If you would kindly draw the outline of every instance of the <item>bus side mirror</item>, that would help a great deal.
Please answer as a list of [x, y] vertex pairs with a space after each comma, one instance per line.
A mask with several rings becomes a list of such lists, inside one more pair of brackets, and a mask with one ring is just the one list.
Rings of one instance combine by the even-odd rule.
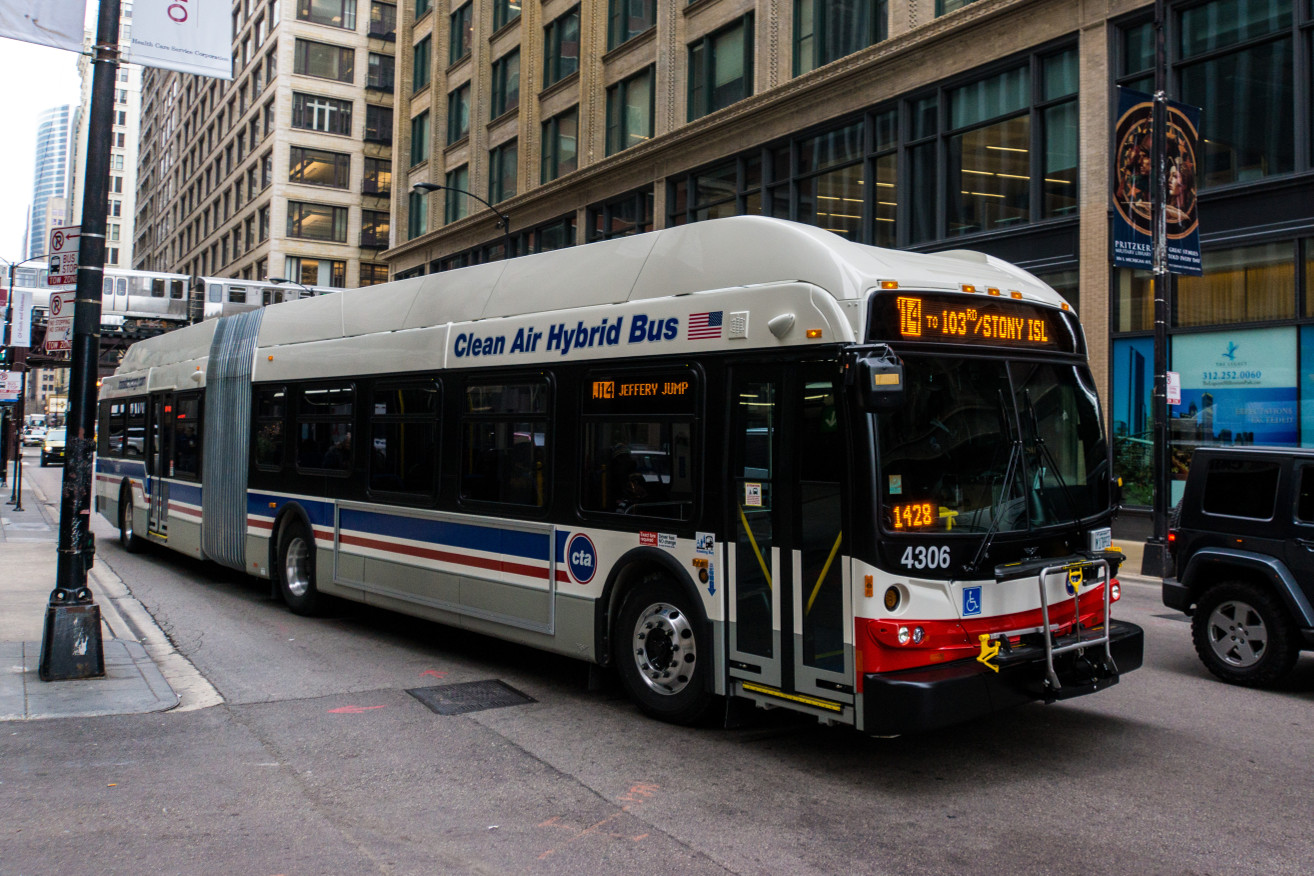
[[860, 403], [865, 410], [886, 410], [900, 407], [904, 400], [904, 385], [903, 362], [888, 349], [885, 355], [869, 355], [856, 360], [856, 381], [858, 386]]

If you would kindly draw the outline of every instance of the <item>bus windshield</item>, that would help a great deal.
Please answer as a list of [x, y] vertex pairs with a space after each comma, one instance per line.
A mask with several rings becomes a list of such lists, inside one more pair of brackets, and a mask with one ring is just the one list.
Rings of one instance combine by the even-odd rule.
[[1107, 509], [1109, 499], [1106, 447], [1094, 385], [1086, 366], [1047, 362], [1011, 361], [912, 354], [904, 356], [905, 401], [900, 408], [877, 414], [882, 521], [887, 531], [950, 533], [1015, 532], [1071, 524]]

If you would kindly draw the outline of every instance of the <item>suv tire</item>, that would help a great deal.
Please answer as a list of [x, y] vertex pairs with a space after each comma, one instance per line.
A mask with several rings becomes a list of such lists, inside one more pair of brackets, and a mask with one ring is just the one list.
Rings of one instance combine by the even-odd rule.
[[1299, 648], [1292, 624], [1283, 605], [1272, 592], [1244, 581], [1228, 581], [1209, 588], [1198, 601], [1192, 620], [1192, 637], [1197, 654], [1211, 673], [1226, 682], [1250, 687], [1268, 687], [1277, 683], [1291, 671], [1299, 655]]

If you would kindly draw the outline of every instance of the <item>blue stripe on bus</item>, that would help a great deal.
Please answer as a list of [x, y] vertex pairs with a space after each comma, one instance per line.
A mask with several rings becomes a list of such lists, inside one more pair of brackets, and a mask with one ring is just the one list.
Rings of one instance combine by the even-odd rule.
[[[546, 532], [528, 532], [516, 529], [506, 529], [495, 526], [418, 518], [372, 511], [353, 510], [341, 510], [339, 520], [342, 531], [394, 538], [488, 553], [545, 561]], [[558, 554], [562, 553], [565, 548], [558, 547]]]
[[96, 470], [101, 473], [145, 477], [145, 461], [140, 461], [113, 459], [96, 458]]
[[275, 517], [288, 503], [296, 503], [304, 509], [311, 525], [332, 528], [334, 522], [333, 513], [334, 506], [332, 502], [300, 497], [292, 497], [275, 494], [248, 492], [247, 514], [264, 517]]
[[202, 489], [199, 485], [170, 481], [169, 486], [169, 499], [178, 501], [198, 506], [202, 505]]

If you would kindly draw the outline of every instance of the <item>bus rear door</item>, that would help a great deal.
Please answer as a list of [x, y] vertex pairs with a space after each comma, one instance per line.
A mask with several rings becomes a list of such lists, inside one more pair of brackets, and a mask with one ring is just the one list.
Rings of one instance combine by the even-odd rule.
[[848, 586], [843, 504], [848, 454], [839, 372], [835, 361], [782, 364], [748, 363], [733, 369], [730, 447], [730, 485], [727, 531], [736, 534], [729, 547], [729, 672], [740, 692], [761, 701], [798, 706], [845, 721], [853, 720], [853, 606]]
[[168, 517], [169, 485], [167, 479], [171, 474], [168, 468], [173, 457], [174, 408], [175, 400], [172, 392], [152, 396], [150, 419], [150, 447], [147, 463], [147, 488], [150, 498], [148, 514], [148, 533], [166, 540], [168, 535]]

